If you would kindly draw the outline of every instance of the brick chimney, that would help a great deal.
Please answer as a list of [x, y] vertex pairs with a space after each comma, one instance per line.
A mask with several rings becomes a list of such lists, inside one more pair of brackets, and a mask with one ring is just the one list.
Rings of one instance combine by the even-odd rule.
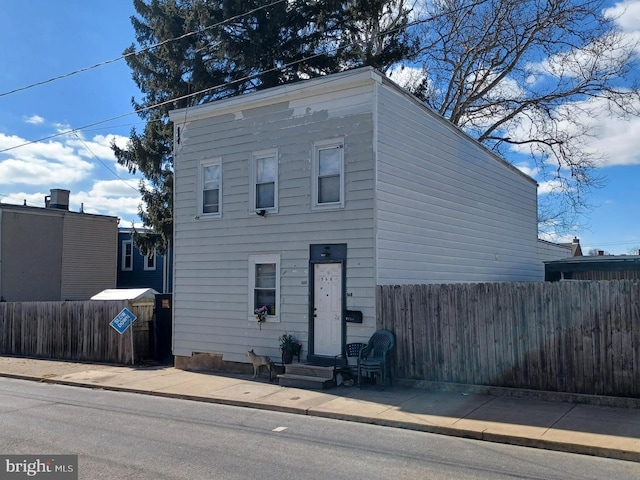
[[583, 256], [579, 239], [575, 236], [574, 238], [571, 245], [571, 250], [572, 254], [571, 255], [572, 257], [579, 256]]

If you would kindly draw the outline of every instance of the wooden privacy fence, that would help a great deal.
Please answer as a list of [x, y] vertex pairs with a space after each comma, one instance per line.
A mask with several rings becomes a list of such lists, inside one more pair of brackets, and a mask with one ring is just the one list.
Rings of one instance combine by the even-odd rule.
[[148, 325], [153, 313], [153, 305], [139, 305], [133, 306], [126, 300], [116, 301], [21, 302], [0, 303], [0, 354], [61, 359], [79, 361], [94, 361], [124, 364], [131, 364], [132, 353], [131, 348], [130, 329], [122, 335], [115, 331], [110, 325], [111, 320], [125, 307], [129, 309], [138, 317], [134, 324], [134, 357], [137, 361], [148, 352], [149, 339], [148, 334]]
[[396, 336], [395, 365], [396, 375], [401, 378], [591, 394], [640, 397], [640, 282], [629, 280], [615, 281], [587, 281], [569, 282], [378, 286], [376, 293], [377, 327], [392, 330]]

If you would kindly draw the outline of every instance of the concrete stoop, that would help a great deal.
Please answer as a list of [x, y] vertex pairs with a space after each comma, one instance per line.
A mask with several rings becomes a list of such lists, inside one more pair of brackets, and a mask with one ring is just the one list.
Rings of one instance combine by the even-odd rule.
[[285, 366], [285, 373], [278, 375], [279, 385], [289, 387], [311, 389], [316, 389], [320, 390], [335, 387], [334, 374], [334, 367], [317, 366], [304, 364], [289, 364]]

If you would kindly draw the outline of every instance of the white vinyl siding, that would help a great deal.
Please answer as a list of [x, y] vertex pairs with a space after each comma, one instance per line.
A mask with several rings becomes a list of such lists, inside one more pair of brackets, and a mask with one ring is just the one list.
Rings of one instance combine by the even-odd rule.
[[133, 271], [133, 244], [132, 240], [126, 240], [122, 242], [121, 257], [121, 271]]
[[[171, 118], [181, 130], [181, 139], [175, 146], [174, 354], [189, 356], [193, 352], [220, 353], [225, 361], [246, 362], [246, 350], [279, 358], [278, 337], [285, 331], [294, 334], [303, 344], [303, 354], [308, 351], [309, 299], [309, 249], [312, 244], [347, 243], [346, 280], [346, 307], [363, 312], [363, 324], [347, 324], [346, 342], [366, 341], [376, 329], [375, 285], [391, 282], [405, 283], [522, 280], [531, 279], [531, 257], [535, 263], [536, 221], [535, 183], [429, 112], [413, 98], [378, 80], [377, 74], [362, 69], [278, 87], [175, 112]], [[247, 260], [262, 255], [278, 255], [279, 285], [276, 313], [279, 323], [267, 321], [260, 329], [255, 323], [255, 270]], [[278, 150], [277, 215], [255, 216], [253, 155], [268, 150]], [[193, 214], [199, 207], [201, 159], [210, 158], [211, 151], [218, 155], [224, 187], [220, 200], [225, 216], [218, 222], [201, 222]], [[340, 149], [339, 202], [318, 203], [319, 151], [324, 148]]]
[[205, 216], [221, 216], [222, 212], [222, 162], [220, 158], [200, 162], [199, 195], [200, 193], [199, 204], [199, 214]]
[[[278, 338], [284, 331], [294, 334], [303, 344], [303, 355], [307, 352], [309, 261], [309, 245], [324, 243], [346, 243], [348, 247], [347, 276], [347, 308], [363, 312], [364, 324], [350, 324], [346, 335], [349, 341], [366, 341], [375, 329], [375, 284], [373, 228], [373, 149], [372, 84], [366, 84], [335, 92], [314, 94], [255, 108], [250, 103], [229, 114], [217, 115], [181, 124], [181, 144], [176, 145], [175, 210], [174, 354], [189, 355], [193, 352], [223, 353], [223, 360], [246, 362], [246, 351], [252, 348], [258, 353], [280, 358]], [[314, 143], [328, 139], [344, 144], [345, 157], [344, 168], [344, 208], [312, 211], [311, 170]], [[253, 299], [248, 280], [248, 257], [260, 254], [280, 254], [280, 294], [278, 322], [267, 321], [260, 330], [253, 315]], [[278, 215], [257, 216], [251, 200], [252, 182], [251, 161], [252, 153], [278, 149]], [[214, 151], [222, 160], [223, 195], [222, 200], [224, 215], [220, 222], [202, 222], [193, 217], [197, 204], [199, 159], [205, 158]]]
[[313, 182], [312, 186], [313, 202], [314, 209], [323, 208], [340, 208], [344, 207], [344, 145], [342, 140], [337, 140], [336, 139], [319, 141], [314, 143], [313, 156]]
[[564, 245], [546, 241], [538, 238], [537, 245], [540, 275], [543, 279], [545, 275], [545, 267], [544, 262], [549, 261], [564, 259], [568, 258], [572, 256], [572, 249], [571, 245]]
[[277, 150], [270, 150], [253, 153], [251, 159], [251, 174], [252, 196], [251, 200], [255, 211], [277, 212], [278, 207], [278, 159]]
[[262, 306], [266, 306], [268, 311], [268, 322], [279, 320], [280, 308], [280, 255], [256, 255], [249, 257], [248, 284], [249, 297], [247, 303], [250, 307], [249, 312], [249, 320], [256, 320], [255, 310]]
[[382, 86], [379, 90], [377, 185], [377, 283], [383, 285], [422, 283], [441, 283], [543, 280], [537, 258], [536, 183], [472, 140], [443, 119], [395, 89]]

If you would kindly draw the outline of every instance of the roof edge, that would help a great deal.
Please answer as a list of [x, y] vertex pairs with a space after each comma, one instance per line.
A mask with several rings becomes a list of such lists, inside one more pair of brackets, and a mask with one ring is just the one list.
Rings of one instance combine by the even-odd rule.
[[289, 98], [300, 98], [305, 96], [310, 92], [319, 93], [349, 88], [356, 85], [366, 84], [372, 81], [382, 83], [383, 75], [371, 67], [362, 67], [343, 72], [316, 77], [306, 80], [285, 84], [224, 99], [217, 100], [194, 106], [169, 111], [169, 119], [175, 123], [180, 123], [219, 116], [242, 109], [259, 107], [276, 102], [278, 98], [286, 95]]
[[260, 107], [277, 102], [278, 98], [286, 95], [289, 99], [303, 98], [311, 91], [315, 94], [349, 88], [358, 85], [363, 85], [371, 82], [384, 85], [392, 89], [416, 105], [455, 134], [471, 141], [485, 152], [505, 166], [537, 186], [537, 182], [534, 178], [523, 172], [508, 161], [471, 136], [436, 112], [430, 107], [373, 67], [367, 66], [301, 81], [282, 85], [232, 97], [227, 99], [217, 100], [194, 106], [170, 111], [168, 116], [173, 123], [181, 123], [219, 116], [235, 112], [241, 109]]

